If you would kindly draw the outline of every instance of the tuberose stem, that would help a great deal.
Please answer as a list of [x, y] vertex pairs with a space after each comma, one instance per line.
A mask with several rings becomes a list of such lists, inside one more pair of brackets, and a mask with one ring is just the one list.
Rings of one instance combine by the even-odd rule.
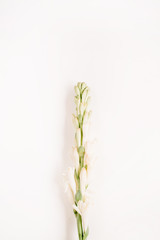
[[77, 224], [78, 232], [79, 240], [83, 240], [83, 230], [82, 223], [82, 219], [80, 214], [77, 214]]

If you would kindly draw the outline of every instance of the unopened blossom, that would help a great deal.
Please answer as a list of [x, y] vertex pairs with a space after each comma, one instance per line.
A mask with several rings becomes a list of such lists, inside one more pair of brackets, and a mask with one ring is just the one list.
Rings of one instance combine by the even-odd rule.
[[74, 115], [72, 115], [72, 120], [73, 124], [76, 129], [79, 128], [79, 123], [77, 117]]
[[72, 150], [72, 156], [75, 168], [78, 173], [79, 165], [79, 155], [77, 151], [77, 147], [73, 147]]
[[77, 146], [78, 148], [81, 144], [81, 129], [79, 127], [76, 132], [76, 140]]

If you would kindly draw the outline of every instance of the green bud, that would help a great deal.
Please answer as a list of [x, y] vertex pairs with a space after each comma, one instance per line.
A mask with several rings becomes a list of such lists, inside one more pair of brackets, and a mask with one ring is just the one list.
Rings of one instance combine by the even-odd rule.
[[79, 156], [82, 157], [83, 157], [85, 152], [85, 148], [82, 146], [81, 145], [78, 149]]
[[88, 112], [85, 111], [83, 118], [83, 123], [86, 123], [88, 120]]
[[88, 183], [85, 187], [86, 191], [88, 187]]
[[77, 216], [77, 212], [74, 208], [73, 210], [73, 214], [74, 212], [75, 216]]
[[88, 110], [91, 100], [91, 99], [90, 95], [87, 99], [86, 104], [86, 109]]
[[91, 88], [87, 87], [88, 95], [90, 95], [90, 89]]
[[73, 113], [72, 115], [72, 121], [75, 127], [75, 128], [79, 128], [79, 123], [77, 118]]
[[87, 164], [84, 166], [87, 171]]
[[78, 122], [81, 123], [82, 121], [82, 115], [80, 113], [78, 116]]
[[74, 98], [76, 106], [78, 106], [80, 102], [80, 97], [77, 95], [78, 96], [74, 96], [76, 97]]
[[83, 82], [81, 84], [81, 88], [82, 92], [83, 90], [86, 86], [86, 84], [87, 83]]
[[82, 83], [78, 82], [77, 86], [79, 89], [80, 91], [81, 89], [81, 84]]
[[88, 119], [90, 119], [92, 115], [92, 111], [90, 110], [88, 113]]
[[79, 88], [76, 86], [74, 88], [75, 90], [75, 92], [78, 96], [80, 93]]
[[75, 168], [74, 174], [74, 178], [77, 179], [78, 177], [76, 170]]
[[79, 189], [75, 195], [75, 199], [78, 204], [79, 199], [80, 200], [82, 200], [82, 195], [80, 190]]
[[86, 88], [83, 93], [82, 96], [82, 102], [84, 103], [86, 100], [87, 95], [88, 97], [88, 89]]
[[79, 127], [76, 131], [75, 137], [76, 139], [77, 146], [78, 148], [81, 144], [81, 129]]

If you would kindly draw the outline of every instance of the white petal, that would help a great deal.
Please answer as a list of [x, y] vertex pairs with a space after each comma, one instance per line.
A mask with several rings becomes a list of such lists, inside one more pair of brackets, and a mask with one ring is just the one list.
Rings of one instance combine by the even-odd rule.
[[87, 203], [81, 200], [79, 201], [78, 202], [78, 207], [81, 213], [82, 214], [83, 214], [87, 211], [88, 205]]
[[81, 144], [81, 129], [79, 127], [76, 132], [76, 140], [77, 146], [78, 148]]
[[77, 171], [78, 171], [79, 165], [79, 155], [77, 151], [77, 149], [75, 146], [72, 150], [72, 156], [76, 170]]

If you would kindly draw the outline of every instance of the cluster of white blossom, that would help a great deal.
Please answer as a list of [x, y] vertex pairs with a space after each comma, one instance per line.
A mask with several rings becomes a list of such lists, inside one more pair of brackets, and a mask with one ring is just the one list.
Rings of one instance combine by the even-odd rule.
[[89, 140], [89, 136], [90, 122], [92, 112], [89, 110], [90, 104], [89, 88], [87, 86], [84, 82], [78, 83], [75, 87], [75, 92], [76, 94], [75, 99], [76, 109], [76, 113], [73, 117], [73, 123], [75, 127], [76, 132], [75, 133], [75, 145], [72, 150], [72, 156], [74, 163], [74, 168], [69, 167], [66, 176], [66, 181], [67, 191], [69, 195], [72, 205], [74, 213], [77, 219], [77, 224], [79, 240], [84, 240], [87, 238], [89, 231], [87, 220], [87, 212], [90, 201], [90, 193], [89, 189], [90, 175], [92, 169], [93, 163], [92, 144]]

